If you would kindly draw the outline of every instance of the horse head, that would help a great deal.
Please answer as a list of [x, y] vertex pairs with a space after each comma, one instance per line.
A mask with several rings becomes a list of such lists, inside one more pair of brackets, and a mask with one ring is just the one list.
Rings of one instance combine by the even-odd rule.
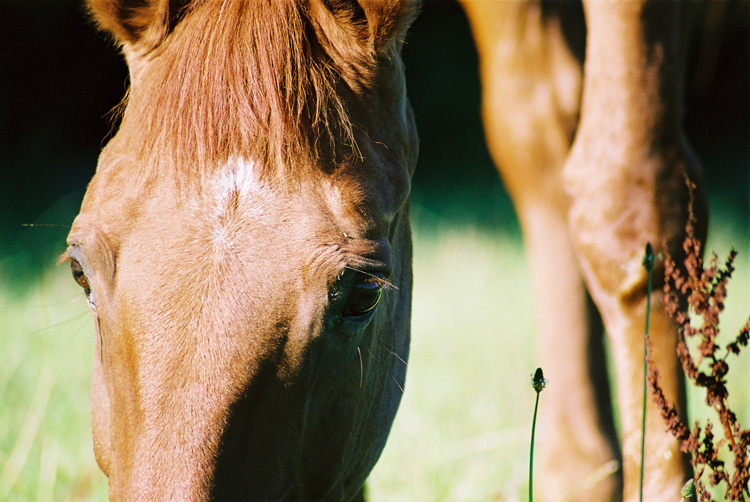
[[99, 25], [110, 32], [122, 49], [130, 70], [130, 87], [118, 132], [105, 147], [67, 242], [74, 277], [84, 290], [96, 322], [96, 340], [92, 395], [92, 419], [96, 459], [109, 481], [112, 500], [348, 500], [356, 494], [381, 453], [403, 391], [408, 352], [411, 293], [411, 250], [407, 200], [417, 152], [416, 130], [406, 96], [400, 48], [415, 7], [404, 2], [262, 1], [91, 1], [89, 6]]

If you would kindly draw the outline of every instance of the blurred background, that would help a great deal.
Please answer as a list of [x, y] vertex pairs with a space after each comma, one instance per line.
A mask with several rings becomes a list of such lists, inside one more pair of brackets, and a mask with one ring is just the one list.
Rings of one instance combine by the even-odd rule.
[[[477, 58], [464, 14], [454, 1], [427, 0], [404, 49], [409, 92], [421, 135], [420, 158], [414, 182], [412, 211], [416, 251], [413, 343], [407, 392], [390, 441], [370, 485], [372, 500], [515, 500], [523, 493], [527, 467], [528, 431], [534, 395], [528, 383], [536, 364], [528, 275], [518, 223], [487, 152], [481, 127]], [[116, 126], [109, 114], [127, 88], [127, 69], [113, 44], [92, 26], [79, 0], [0, 0], [0, 500], [106, 500], [106, 481], [96, 467], [91, 449], [88, 388], [90, 381], [93, 325], [84, 300], [65, 267], [54, 265], [93, 172], [99, 151]], [[705, 167], [712, 218], [708, 247], [723, 257], [733, 245], [740, 253], [722, 328], [734, 333], [750, 313], [750, 75], [749, 2], [730, 2], [730, 20], [744, 20], [715, 38], [697, 37], [716, 48], [691, 59], [685, 128]], [[737, 375], [730, 373], [745, 427], [750, 421], [750, 360], [745, 353]], [[701, 396], [691, 399], [692, 415], [700, 417]]]

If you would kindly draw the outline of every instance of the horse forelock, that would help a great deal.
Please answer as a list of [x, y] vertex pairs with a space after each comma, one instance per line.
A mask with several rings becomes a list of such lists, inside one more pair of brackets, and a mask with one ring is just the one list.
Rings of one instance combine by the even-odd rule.
[[193, 5], [162, 45], [142, 57], [146, 61], [135, 70], [131, 59], [131, 87], [120, 131], [127, 136], [127, 145], [144, 165], [168, 165], [191, 172], [211, 172], [234, 156], [256, 159], [262, 175], [281, 168], [288, 172], [297, 165], [318, 163], [322, 159], [333, 165], [357, 153], [347, 100], [367, 92], [374, 84], [378, 54], [371, 50], [347, 50], [357, 45], [351, 30], [330, 28], [332, 16], [328, 11], [325, 19], [304, 2], [254, 0], [250, 2], [207, 0]]

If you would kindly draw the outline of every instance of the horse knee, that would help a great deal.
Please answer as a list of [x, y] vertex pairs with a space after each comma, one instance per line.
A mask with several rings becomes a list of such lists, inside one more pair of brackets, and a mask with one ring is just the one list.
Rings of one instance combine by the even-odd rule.
[[[615, 301], [621, 309], [640, 303], [645, 298], [647, 276], [642, 264], [645, 245], [650, 242], [657, 252], [667, 252], [676, 257], [680, 257], [690, 211], [697, 221], [695, 230], [697, 238], [704, 238], [706, 229], [707, 212], [698, 163], [687, 148], [673, 149], [673, 153], [665, 153], [646, 158], [613, 162], [609, 159], [594, 159], [576, 145], [564, 169], [563, 178], [570, 202], [569, 222], [576, 249], [587, 283], [598, 305], [604, 297]], [[662, 276], [657, 271], [654, 276], [657, 286]]]

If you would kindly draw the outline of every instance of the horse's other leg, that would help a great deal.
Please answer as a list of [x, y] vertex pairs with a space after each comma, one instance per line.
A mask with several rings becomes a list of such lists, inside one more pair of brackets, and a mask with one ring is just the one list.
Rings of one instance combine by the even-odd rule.
[[[623, 441], [624, 500], [637, 500], [639, 485], [647, 276], [641, 262], [648, 241], [659, 251], [665, 243], [672, 256], [678, 256], [687, 216], [688, 196], [684, 175], [697, 182], [698, 166], [685, 141], [681, 126], [687, 2], [619, 1], [584, 0], [588, 32], [580, 124], [563, 176], [571, 201], [570, 222], [576, 248], [589, 291], [601, 312], [615, 358]], [[677, 501], [689, 469], [675, 439], [670, 435], [653, 402], [649, 399], [646, 419], [644, 501]], [[656, 268], [649, 334], [653, 345], [651, 355], [661, 374], [661, 383], [669, 400], [684, 404], [683, 378], [675, 352], [677, 337], [675, 326], [665, 312], [660, 285], [664, 271]], [[705, 221], [700, 193], [697, 210], [700, 220]]]
[[514, 203], [523, 231], [527, 253], [532, 269], [532, 286], [537, 319], [541, 365], [551, 383], [543, 393], [544, 410], [539, 419], [538, 462], [536, 490], [544, 501], [579, 500], [614, 501], [621, 497], [621, 475], [619, 471], [619, 450], [613, 424], [602, 342], [601, 320], [588, 298], [569, 233], [568, 206], [562, 183], [562, 167], [568, 154], [577, 122], [581, 81], [581, 62], [584, 39], [583, 14], [580, 5], [563, 2], [547, 7], [535, 2], [463, 2], [469, 17], [480, 57], [483, 92], [483, 113], [488, 146]]

